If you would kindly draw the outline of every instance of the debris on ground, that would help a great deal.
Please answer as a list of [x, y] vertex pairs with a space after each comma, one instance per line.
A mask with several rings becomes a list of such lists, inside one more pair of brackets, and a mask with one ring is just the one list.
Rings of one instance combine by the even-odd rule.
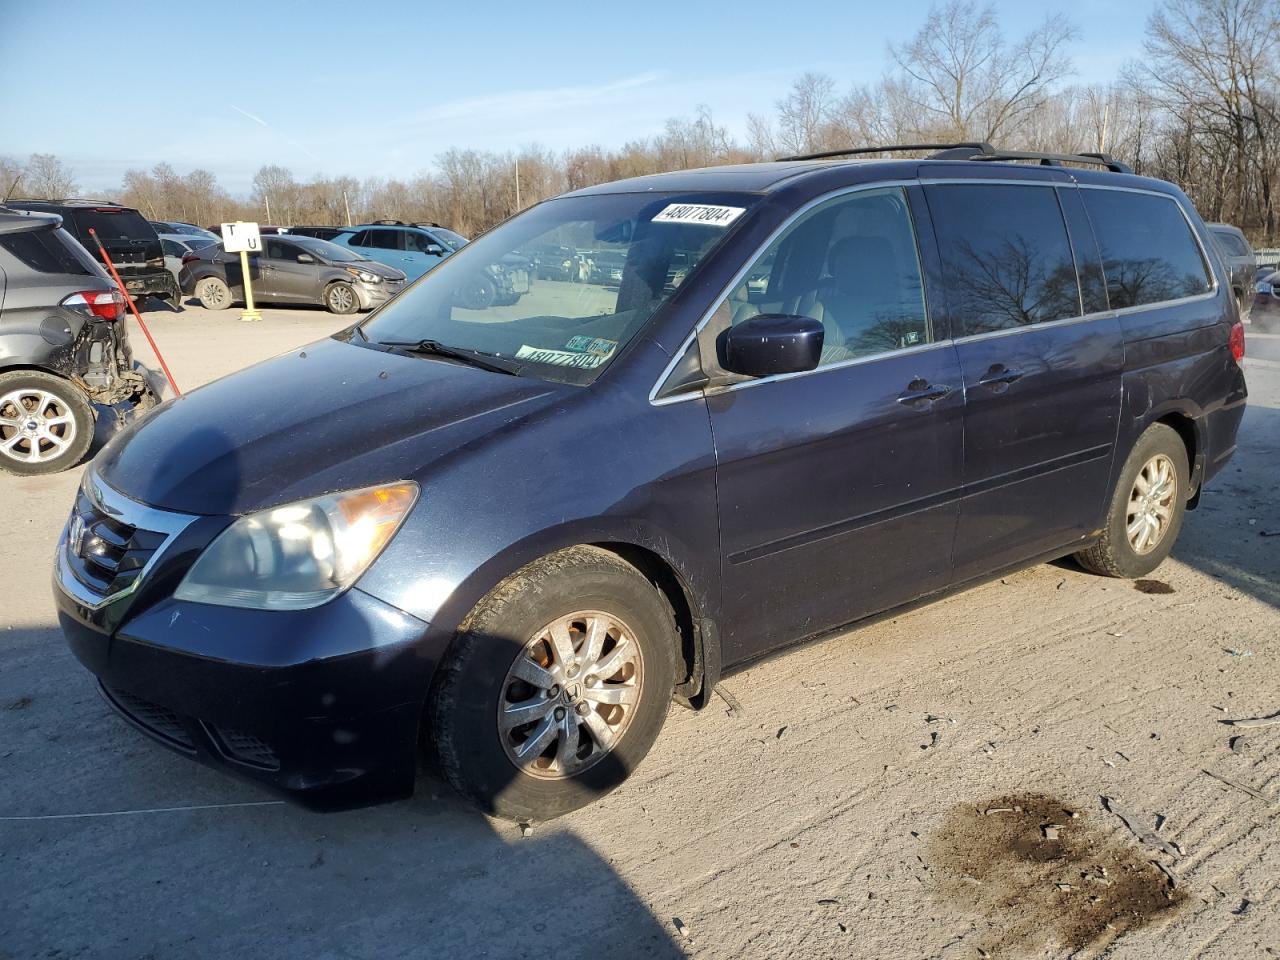
[[519, 828], [522, 836], [527, 838], [533, 835], [533, 826], [529, 823], [520, 823]]
[[1109, 797], [1103, 796], [1102, 801], [1104, 808], [1119, 818], [1138, 840], [1176, 858], [1181, 856], [1181, 851], [1177, 847], [1161, 838], [1151, 831], [1144, 827], [1134, 814], [1122, 807]]
[[691, 934], [687, 925], [680, 917], [673, 917], [672, 922], [677, 932], [686, 940], [692, 942]]
[[1259, 532], [1260, 536], [1265, 537], [1275, 537], [1280, 536], [1280, 529], [1275, 530], [1263, 530]]
[[1224, 720], [1223, 723], [1237, 727], [1254, 728], [1280, 724], [1280, 711], [1267, 716], [1236, 720]]
[[1233, 648], [1223, 648], [1226, 653], [1234, 657], [1249, 657], [1253, 655], [1251, 651], [1244, 651]]
[[1250, 741], [1242, 735], [1238, 735], [1230, 738], [1229, 742], [1229, 746], [1232, 752], [1238, 754], [1242, 754], [1252, 749]]
[[926, 744], [921, 744], [921, 749], [924, 750], [937, 746], [941, 739], [941, 735], [936, 731], [930, 733], [930, 742]]
[[725, 687], [723, 683], [719, 683], [713, 688], [713, 692], [721, 698], [728, 708], [727, 715], [741, 717], [745, 717], [746, 713], [739, 702], [729, 690]]
[[1059, 824], [1046, 824], [1041, 827], [1043, 835], [1046, 840], [1058, 840], [1063, 826]]
[[839, 905], [840, 901], [836, 898], [823, 898], [816, 901], [820, 905]]
[[1233, 787], [1265, 802], [1270, 802], [1270, 799], [1263, 793], [1252, 787], [1202, 768], [1202, 772], [1226, 785]]
[[1243, 898], [1237, 909], [1232, 911], [1232, 914], [1236, 916], [1244, 916], [1248, 911], [1253, 902], [1246, 898]]
[[784, 725], [778, 729], [776, 735], [776, 739], [782, 739], [788, 727]]
[[20, 710], [25, 709], [30, 706], [33, 701], [31, 697], [25, 695], [13, 701], [6, 706], [6, 710]]

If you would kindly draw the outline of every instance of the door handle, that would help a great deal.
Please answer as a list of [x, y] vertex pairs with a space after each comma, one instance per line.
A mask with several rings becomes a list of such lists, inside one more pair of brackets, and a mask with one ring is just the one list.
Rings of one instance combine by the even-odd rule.
[[978, 382], [981, 386], [1006, 387], [1023, 377], [1023, 371], [1010, 369], [1001, 364], [994, 364]]
[[945, 385], [934, 385], [922, 378], [917, 378], [907, 385], [907, 389], [897, 397], [898, 402], [908, 406], [919, 407], [927, 405], [944, 398], [950, 394], [951, 388]]

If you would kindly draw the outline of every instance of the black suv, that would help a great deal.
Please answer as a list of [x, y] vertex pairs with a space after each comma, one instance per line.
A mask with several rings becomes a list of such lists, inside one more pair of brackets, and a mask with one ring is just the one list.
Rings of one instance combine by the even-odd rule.
[[134, 362], [127, 336], [124, 299], [109, 276], [61, 226], [59, 216], [8, 210], [0, 205], [0, 470], [26, 475], [52, 473], [75, 465], [85, 454], [93, 439], [95, 415], [92, 404], [128, 404], [150, 408], [160, 394], [148, 371]]
[[97, 261], [101, 259], [97, 244], [89, 232], [91, 228], [107, 251], [129, 294], [136, 301], [151, 295], [178, 307], [180, 294], [176, 281], [165, 267], [162, 248], [155, 228], [135, 209], [104, 201], [75, 199], [55, 200], [37, 200], [23, 199], [6, 201], [10, 208], [58, 214], [62, 219], [64, 228], [74, 236]]

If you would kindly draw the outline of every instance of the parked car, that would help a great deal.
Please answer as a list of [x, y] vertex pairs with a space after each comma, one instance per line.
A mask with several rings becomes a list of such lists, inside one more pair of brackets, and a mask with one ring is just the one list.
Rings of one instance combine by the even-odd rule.
[[106, 201], [68, 199], [64, 200], [10, 200], [5, 202], [10, 208], [53, 213], [61, 217], [65, 229], [80, 242], [96, 261], [102, 262], [97, 243], [89, 231], [93, 230], [110, 257], [130, 296], [137, 301], [150, 295], [177, 305], [180, 294], [171, 276], [164, 267], [162, 248], [156, 232], [137, 210]]
[[198, 238], [202, 238], [213, 242], [221, 239], [220, 232], [206, 229], [192, 224], [174, 221], [164, 221], [150, 220], [149, 222], [159, 235], [183, 235]]
[[160, 238], [165, 266], [173, 277], [176, 284], [181, 288], [181, 280], [182, 258], [186, 255], [213, 245], [220, 241], [216, 238], [191, 234], [160, 234]]
[[[322, 304], [332, 313], [343, 314], [372, 309], [400, 292], [406, 278], [402, 272], [364, 257], [351, 250], [316, 238], [267, 235], [261, 253], [249, 255], [250, 277], [256, 302]], [[184, 294], [196, 296], [209, 309], [225, 309], [244, 297], [240, 254], [226, 252], [219, 243], [183, 256], [180, 283]]]
[[55, 473], [80, 463], [92, 443], [97, 413], [95, 405], [120, 405], [118, 412], [126, 418], [155, 406], [162, 390], [150, 372], [134, 361], [124, 323], [125, 301], [111, 277], [64, 228], [57, 214], [19, 212], [0, 206], [0, 471], [25, 475]]
[[1232, 290], [1242, 317], [1248, 318], [1254, 299], [1254, 277], [1257, 267], [1256, 257], [1242, 230], [1230, 224], [1213, 222], [1207, 224], [1211, 235], [1228, 268]]
[[343, 232], [343, 228], [328, 226], [292, 226], [282, 231], [289, 235], [308, 236], [324, 240], [331, 240]]
[[1280, 333], [1280, 273], [1273, 268], [1259, 272], [1256, 284], [1249, 319], [1254, 330], [1265, 333]]
[[621, 281], [626, 255], [624, 251], [604, 249], [595, 252], [590, 259], [590, 268], [588, 276], [588, 282], [608, 286], [617, 286]]
[[[202, 387], [105, 447], [88, 472], [57, 552], [56, 604], [71, 647], [121, 713], [168, 747], [316, 806], [353, 805], [410, 793], [421, 747], [461, 792], [498, 816], [541, 821], [595, 800], [625, 780], [657, 738], [671, 701], [705, 707], [720, 677], [784, 646], [1047, 559], [1071, 555], [1099, 575], [1142, 578], [1165, 560], [1201, 490], [1230, 461], [1245, 404], [1244, 339], [1225, 268], [1199, 215], [1178, 188], [1101, 158], [1009, 153], [963, 145], [934, 160], [781, 162], [662, 174], [588, 188], [534, 206], [468, 244], [371, 317], [330, 337]], [[458, 296], [499, 261], [551, 243], [627, 254], [619, 287], [522, 300], [518, 308], [461, 309]], [[688, 252], [689, 277], [674, 290], [663, 284], [674, 251]], [[1005, 161], [1042, 158], [1108, 166], [1106, 171]], [[94, 538], [105, 525], [134, 561]]]
[[460, 235], [434, 224], [412, 224], [394, 220], [382, 220], [373, 223], [344, 228], [332, 241], [358, 251], [364, 255], [402, 270], [409, 281], [413, 281], [469, 242]]
[[576, 280], [578, 272], [577, 254], [573, 247], [560, 244], [552, 244], [532, 250], [535, 276], [539, 279], [555, 280], [563, 282]]

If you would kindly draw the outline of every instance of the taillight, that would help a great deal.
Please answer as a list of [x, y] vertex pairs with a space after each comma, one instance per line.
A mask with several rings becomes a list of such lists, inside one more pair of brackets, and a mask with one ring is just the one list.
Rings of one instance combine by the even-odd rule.
[[181, 263], [185, 265], [200, 259], [199, 255], [193, 252], [188, 252], [182, 256]]
[[125, 300], [117, 288], [110, 291], [85, 291], [72, 294], [62, 300], [61, 305], [89, 317], [110, 321], [116, 320], [123, 316], [125, 309]]
[[1229, 343], [1231, 353], [1235, 361], [1239, 364], [1243, 364], [1245, 357], [1245, 337], [1244, 328], [1242, 322], [1238, 321], [1233, 324], [1230, 332]]

